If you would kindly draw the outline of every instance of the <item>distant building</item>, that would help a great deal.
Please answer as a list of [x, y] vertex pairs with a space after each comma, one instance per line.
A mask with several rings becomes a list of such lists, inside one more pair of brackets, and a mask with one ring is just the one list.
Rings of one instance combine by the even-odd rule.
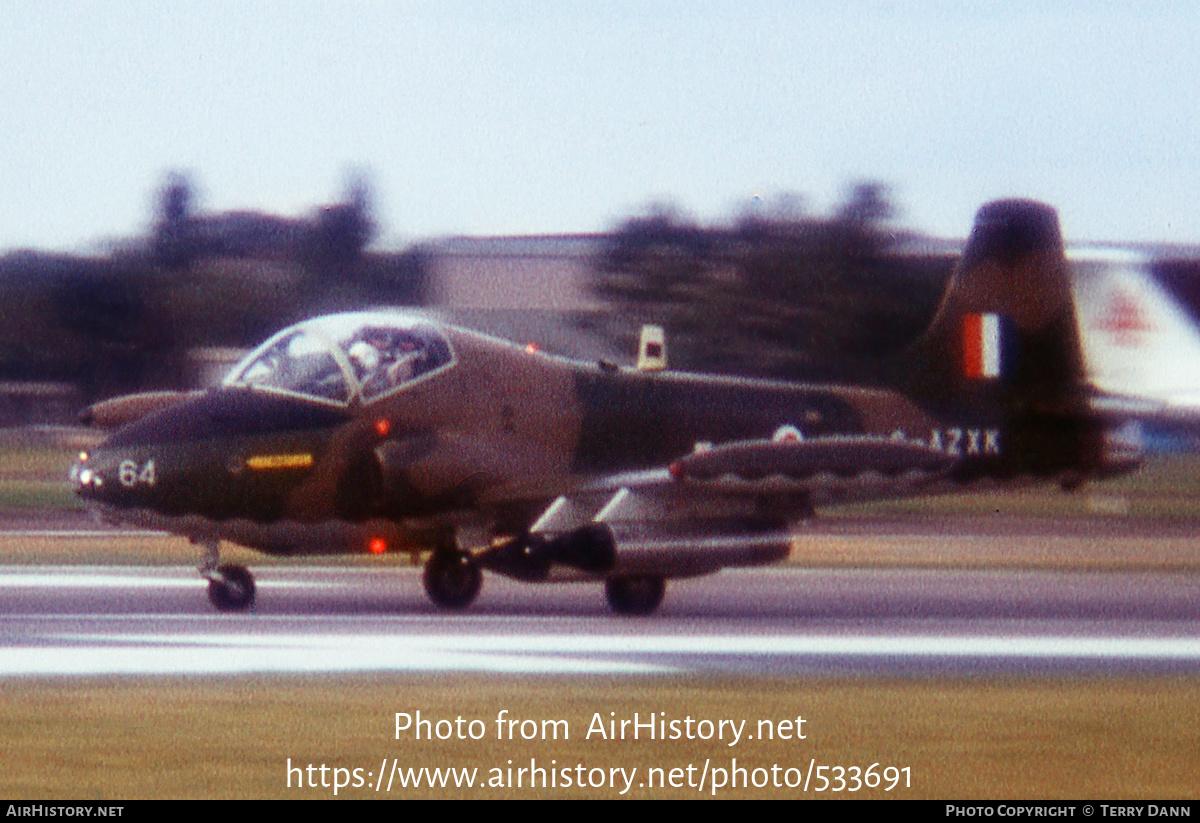
[[207, 387], [219, 385], [231, 370], [250, 350], [233, 347], [198, 347], [188, 351], [188, 362], [193, 374], [193, 385], [199, 387]]
[[595, 297], [590, 288], [592, 266], [606, 239], [601, 234], [497, 237], [454, 237], [428, 241], [420, 246], [426, 265], [426, 307], [432, 316], [518, 342], [533, 343], [547, 351], [583, 359], [631, 360], [633, 353], [615, 351], [608, 339], [593, 330], [596, 324], [588, 321], [609, 308]]
[[602, 310], [603, 306], [588, 290], [590, 268], [604, 241], [602, 235], [558, 235], [552, 236], [480, 237], [453, 237], [423, 243], [429, 266], [428, 306], [440, 308], [576, 312]]

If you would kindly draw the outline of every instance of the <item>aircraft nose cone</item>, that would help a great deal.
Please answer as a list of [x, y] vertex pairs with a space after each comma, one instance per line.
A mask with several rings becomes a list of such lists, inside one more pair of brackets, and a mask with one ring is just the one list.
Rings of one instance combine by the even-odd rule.
[[97, 467], [96, 462], [88, 452], [82, 452], [75, 464], [71, 468], [69, 477], [76, 495], [86, 499], [98, 499], [107, 482], [106, 478]]
[[122, 472], [119, 458], [101, 446], [87, 451], [81, 452], [69, 475], [76, 496], [87, 503], [128, 505], [132, 490], [120, 482], [123, 473], [128, 476], [128, 471]]

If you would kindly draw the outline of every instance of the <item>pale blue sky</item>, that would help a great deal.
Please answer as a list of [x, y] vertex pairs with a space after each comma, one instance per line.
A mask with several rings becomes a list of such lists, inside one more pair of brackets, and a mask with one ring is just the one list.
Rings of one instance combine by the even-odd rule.
[[1019, 194], [1057, 205], [1068, 238], [1200, 242], [1200, 12], [1192, 3], [792, 2], [441, 3], [327, 2], [0, 2], [0, 249], [25, 246], [80, 250], [147, 227], [155, 191], [170, 168], [191, 171], [207, 209], [248, 208], [299, 214], [339, 196], [348, 169], [369, 169], [389, 243], [436, 235], [597, 231], [654, 201], [673, 201], [704, 220], [726, 215], [753, 197], [796, 191], [824, 210], [852, 178], [877, 178], [893, 186], [907, 225], [950, 237], [966, 235], [975, 209], [986, 199]]

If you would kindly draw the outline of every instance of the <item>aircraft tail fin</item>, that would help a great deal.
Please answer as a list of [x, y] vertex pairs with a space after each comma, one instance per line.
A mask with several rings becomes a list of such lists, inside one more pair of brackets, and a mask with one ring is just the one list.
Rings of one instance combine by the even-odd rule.
[[1034, 414], [1059, 416], [1077, 411], [1084, 395], [1083, 362], [1069, 276], [1057, 215], [1053, 208], [1030, 200], [1002, 200], [985, 204], [978, 212], [968, 242], [931, 324], [911, 354], [909, 379], [912, 393], [943, 413], [992, 418], [997, 422]]
[[1093, 387], [1103, 396], [1125, 399], [1143, 408], [1182, 413], [1200, 411], [1200, 331], [1191, 317], [1152, 275], [1148, 258], [1141, 254], [1114, 250], [1082, 249], [1069, 254], [1087, 372]]

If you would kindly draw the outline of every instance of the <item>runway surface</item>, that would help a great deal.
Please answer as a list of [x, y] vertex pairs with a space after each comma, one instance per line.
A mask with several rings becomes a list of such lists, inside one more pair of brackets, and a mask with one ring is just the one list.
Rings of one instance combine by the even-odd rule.
[[274, 567], [258, 571], [259, 601], [251, 614], [219, 614], [210, 609], [203, 582], [191, 567], [0, 567], [0, 677], [80, 675], [409, 671], [584, 673], [868, 674], [876, 676], [1008, 675], [1200, 672], [1200, 573], [1193, 571], [1101, 571], [937, 569], [806, 569], [786, 567], [730, 571], [706, 578], [671, 582], [662, 610], [647, 618], [624, 618], [609, 613], [599, 584], [532, 586], [488, 575], [479, 601], [461, 614], [440, 613], [425, 599], [417, 570]]

